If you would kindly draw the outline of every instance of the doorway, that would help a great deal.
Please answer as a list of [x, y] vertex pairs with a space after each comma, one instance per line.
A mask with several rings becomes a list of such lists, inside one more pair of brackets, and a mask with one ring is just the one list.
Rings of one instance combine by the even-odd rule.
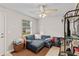
[[4, 12], [0, 11], [0, 56], [3, 55], [5, 55], [5, 17]]

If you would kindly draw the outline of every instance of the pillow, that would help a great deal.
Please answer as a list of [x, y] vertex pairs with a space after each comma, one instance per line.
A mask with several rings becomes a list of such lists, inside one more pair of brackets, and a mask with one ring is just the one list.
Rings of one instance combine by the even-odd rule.
[[56, 39], [56, 37], [52, 37], [51, 40], [51, 42], [55, 43]]
[[46, 40], [44, 39], [49, 38], [51, 37], [48, 35], [42, 35], [41, 38], [42, 39]]
[[39, 34], [35, 34], [35, 39], [41, 39], [41, 35]]
[[26, 36], [26, 39], [33, 40], [35, 39], [35, 35], [30, 35]]

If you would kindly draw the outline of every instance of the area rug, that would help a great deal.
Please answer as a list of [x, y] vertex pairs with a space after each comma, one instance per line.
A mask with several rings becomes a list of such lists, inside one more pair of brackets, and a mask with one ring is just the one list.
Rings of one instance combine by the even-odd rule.
[[51, 48], [46, 55], [47, 56], [58, 56], [59, 52], [59, 49], [61, 48], [52, 46]]

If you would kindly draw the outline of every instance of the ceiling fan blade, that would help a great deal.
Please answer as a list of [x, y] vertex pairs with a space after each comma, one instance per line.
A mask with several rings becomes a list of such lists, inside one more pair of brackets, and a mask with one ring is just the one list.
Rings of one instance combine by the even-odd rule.
[[51, 9], [46, 9], [46, 11], [58, 11], [58, 9], [54, 9], [50, 8]]
[[41, 15], [46, 14], [46, 15], [51, 14], [54, 12], [58, 11], [58, 9], [47, 8], [47, 5], [40, 5], [40, 13]]
[[56, 12], [58, 10], [56, 9], [49, 9], [45, 11], [46, 14], [50, 14]]

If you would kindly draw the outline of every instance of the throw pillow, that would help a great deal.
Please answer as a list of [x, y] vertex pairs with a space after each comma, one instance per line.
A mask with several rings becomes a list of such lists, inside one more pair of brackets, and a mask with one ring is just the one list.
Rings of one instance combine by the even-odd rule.
[[39, 34], [35, 34], [35, 39], [41, 39], [41, 35]]

